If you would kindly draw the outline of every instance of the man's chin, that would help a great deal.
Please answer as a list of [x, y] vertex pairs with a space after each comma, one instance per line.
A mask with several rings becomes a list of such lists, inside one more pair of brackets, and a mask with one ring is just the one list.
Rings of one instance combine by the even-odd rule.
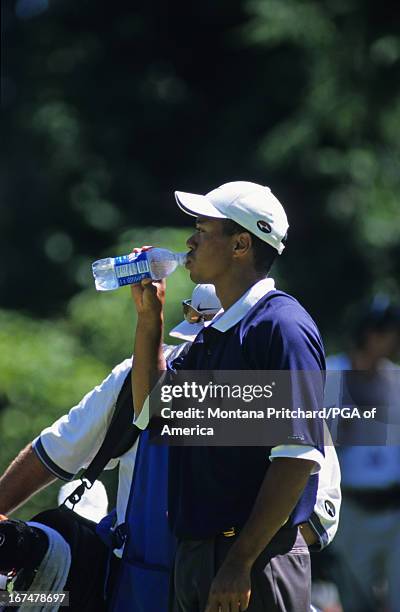
[[198, 280], [198, 275], [196, 275], [196, 273], [191, 270], [190, 271], [189, 273], [191, 281], [194, 283], [199, 284], [201, 281]]
[[200, 284], [207, 283], [208, 281], [204, 279], [204, 277], [199, 273], [194, 270], [190, 269], [189, 272], [190, 278], [193, 283]]

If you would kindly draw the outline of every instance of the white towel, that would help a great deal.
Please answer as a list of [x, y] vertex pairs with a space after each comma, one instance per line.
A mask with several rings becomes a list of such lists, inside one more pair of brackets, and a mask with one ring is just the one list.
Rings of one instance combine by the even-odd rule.
[[[51, 528], [40, 523], [32, 522], [28, 522], [28, 525], [40, 529], [48, 536], [49, 544], [47, 551], [37, 571], [32, 583], [29, 588], [30, 592], [47, 591], [59, 592], [63, 590], [67, 580], [71, 562], [71, 555], [70, 546], [58, 532]], [[59, 602], [54, 605], [50, 604], [30, 606], [22, 604], [18, 609], [24, 612], [29, 610], [29, 612], [57, 612], [60, 606]]]

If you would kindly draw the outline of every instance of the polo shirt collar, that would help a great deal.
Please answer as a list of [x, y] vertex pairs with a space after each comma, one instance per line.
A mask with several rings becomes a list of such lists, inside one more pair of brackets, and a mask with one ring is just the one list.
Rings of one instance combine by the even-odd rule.
[[269, 292], [275, 289], [275, 281], [271, 278], [264, 278], [256, 283], [251, 287], [226, 311], [220, 310], [212, 321], [206, 326], [211, 327], [221, 332], [225, 332], [239, 322], [256, 303]]

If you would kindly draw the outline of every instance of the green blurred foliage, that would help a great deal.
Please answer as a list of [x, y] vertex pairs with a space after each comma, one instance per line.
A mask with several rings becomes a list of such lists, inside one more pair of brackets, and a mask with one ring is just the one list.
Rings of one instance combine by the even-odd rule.
[[[87, 0], [77, 6], [64, 0], [42, 5], [35, 0], [3, 1], [4, 45], [14, 51], [5, 56], [3, 87], [3, 168], [0, 172], [0, 217], [6, 238], [0, 244], [0, 256], [18, 264], [0, 269], [3, 305], [46, 317], [63, 314], [71, 297], [87, 286], [88, 265], [131, 227], [188, 225], [188, 221], [174, 204], [173, 188], [202, 192], [228, 180], [246, 178], [270, 185], [287, 207], [290, 224], [289, 245], [279, 269], [286, 286], [310, 309], [329, 337], [338, 318], [346, 317], [347, 303], [359, 302], [378, 290], [399, 297], [400, 253], [399, 174], [400, 140], [400, 38], [398, 28], [399, 4], [389, 0], [384, 9], [372, 0], [239, 0], [190, 5], [187, 10], [159, 1], [138, 7], [125, 0], [111, 11], [104, 1]], [[27, 275], [25, 262], [33, 255], [39, 274]], [[307, 271], [313, 267], [312, 283]]]
[[[77, 336], [73, 336], [69, 333], [65, 322], [35, 321], [27, 317], [3, 310], [0, 314], [0, 400], [1, 404], [0, 419], [0, 472], [2, 472], [10, 460], [31, 440], [38, 435], [40, 431], [62, 415], [106, 375], [108, 367], [87, 352]], [[42, 508], [55, 503], [56, 486], [28, 503], [23, 517], [31, 516]]]
[[[292, 291], [301, 296], [321, 324], [329, 348], [339, 348], [346, 339], [346, 320], [350, 308], [379, 292], [399, 300], [400, 210], [400, 118], [399, 111], [400, 89], [400, 38], [398, 28], [399, 9], [394, 2], [386, 2], [384, 11], [374, 2], [331, 0], [320, 2], [312, 0], [250, 0], [245, 4], [249, 19], [241, 32], [246, 45], [268, 52], [277, 59], [277, 73], [270, 86], [285, 89], [287, 77], [293, 80], [293, 74], [278, 76], [282, 56], [290, 49], [297, 53], [297, 60], [291, 65], [302, 73], [301, 87], [297, 91], [296, 105], [262, 135], [258, 150], [269, 171], [298, 184], [297, 205], [289, 216], [295, 233], [300, 225], [303, 236], [302, 244], [296, 244], [298, 261], [310, 264], [306, 269], [290, 268], [289, 258], [283, 261], [283, 277], [289, 280]], [[307, 279], [309, 266], [312, 268], [312, 283]], [[337, 330], [338, 315], [343, 325]], [[312, 257], [317, 251], [320, 258]]]

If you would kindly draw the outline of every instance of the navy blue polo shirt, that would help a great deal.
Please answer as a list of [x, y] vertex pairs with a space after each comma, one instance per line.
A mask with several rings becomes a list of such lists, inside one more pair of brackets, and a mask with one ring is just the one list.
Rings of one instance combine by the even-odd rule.
[[[252, 304], [241, 298], [231, 309], [236, 312], [233, 325], [216, 322], [201, 331], [186, 355], [168, 365], [171, 370], [326, 370], [323, 346], [316, 324], [302, 306], [292, 296], [272, 290]], [[266, 473], [270, 465], [271, 447], [228, 447], [184, 446], [170, 448], [169, 471], [169, 519], [172, 530], [179, 538], [202, 539], [213, 536], [232, 527], [241, 528], [248, 518]], [[286, 526], [291, 527], [307, 520], [314, 508], [318, 484], [318, 474], [310, 477], [307, 485]], [[294, 399], [307, 392], [306, 404], [308, 410], [320, 409], [323, 404], [323, 376], [320, 385], [305, 390], [303, 384], [296, 388], [296, 379], [292, 382]], [[323, 446], [313, 445], [323, 455]], [[229, 319], [231, 308], [222, 316]], [[322, 433], [322, 421], [318, 426]]]

